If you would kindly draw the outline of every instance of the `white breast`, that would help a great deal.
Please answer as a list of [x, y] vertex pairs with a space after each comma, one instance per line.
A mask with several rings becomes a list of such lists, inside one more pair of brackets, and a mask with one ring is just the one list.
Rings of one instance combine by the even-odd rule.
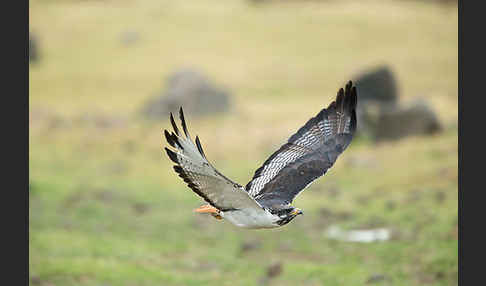
[[280, 219], [278, 216], [274, 215], [267, 211], [263, 209], [246, 208], [248, 209], [235, 210], [235, 211], [222, 212], [220, 213], [222, 217], [238, 227], [258, 229], [259, 228], [274, 228], [279, 226], [276, 222]]

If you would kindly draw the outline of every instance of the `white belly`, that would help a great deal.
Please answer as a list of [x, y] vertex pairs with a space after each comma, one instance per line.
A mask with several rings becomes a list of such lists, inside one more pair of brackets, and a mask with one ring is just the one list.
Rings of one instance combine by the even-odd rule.
[[279, 219], [279, 217], [274, 215], [269, 212], [262, 209], [243, 209], [241, 210], [222, 212], [220, 213], [222, 217], [238, 227], [258, 229], [259, 228], [274, 228], [280, 226], [276, 223]]

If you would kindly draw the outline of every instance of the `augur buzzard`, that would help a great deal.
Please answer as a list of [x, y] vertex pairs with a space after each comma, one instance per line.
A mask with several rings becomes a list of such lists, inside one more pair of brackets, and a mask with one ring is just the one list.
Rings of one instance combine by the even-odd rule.
[[225, 219], [239, 227], [248, 228], [273, 228], [282, 226], [288, 223], [298, 215], [303, 214], [301, 210], [290, 205], [294, 198], [315, 180], [325, 174], [328, 169], [332, 167], [339, 155], [347, 148], [351, 141], [357, 125], [356, 117], [357, 95], [356, 88], [350, 80], [345, 88], [338, 91], [336, 99], [328, 107], [323, 109], [288, 139], [289, 140], [267, 159], [260, 168], [256, 170], [251, 181], [244, 187], [230, 180], [213, 167], [206, 157], [198, 137], [193, 142], [188, 131], [184, 117], [182, 106], [179, 112], [183, 133], [178, 128], [171, 113], [170, 120], [174, 130], [170, 133], [165, 129], [165, 136], [167, 141], [176, 151], [165, 148], [170, 159], [177, 164], [173, 168], [193, 191], [204, 199], [208, 204], [196, 209], [196, 212], [212, 214], [215, 218]]

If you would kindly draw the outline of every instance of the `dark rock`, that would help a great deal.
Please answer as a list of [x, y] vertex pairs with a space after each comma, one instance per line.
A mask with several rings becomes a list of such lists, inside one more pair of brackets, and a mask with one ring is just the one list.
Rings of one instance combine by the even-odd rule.
[[224, 112], [228, 110], [230, 106], [229, 92], [223, 88], [216, 86], [208, 80], [206, 76], [196, 71], [188, 69], [183, 69], [172, 74], [167, 81], [167, 88], [164, 94], [153, 97], [142, 107], [142, 112], [147, 118], [156, 119], [166, 119], [170, 112], [177, 114], [180, 107], [182, 106], [185, 112], [194, 116], [201, 116], [218, 112]]
[[260, 242], [262, 241], [254, 240], [252, 241], [246, 241], [241, 244], [240, 250], [240, 254], [243, 254], [247, 252], [261, 248], [262, 243]]
[[149, 209], [149, 205], [145, 203], [137, 202], [132, 205], [134, 210], [136, 214], [141, 215], [146, 213]]
[[426, 102], [422, 101], [417, 102], [411, 106], [405, 107], [398, 105], [398, 93], [397, 82], [391, 69], [386, 66], [382, 66], [370, 70], [353, 78], [359, 94], [359, 102], [357, 110], [358, 128], [356, 133], [367, 136], [377, 141], [399, 139], [411, 135], [426, 135], [435, 133], [441, 129], [438, 118]]
[[283, 270], [282, 263], [278, 262], [271, 265], [267, 268], [267, 272], [266, 275], [268, 278], [272, 278], [276, 277], [282, 273], [282, 268]]
[[390, 108], [382, 109], [376, 124], [376, 131], [375, 135], [377, 141], [384, 140], [394, 140], [413, 135], [429, 135], [439, 132], [442, 128], [436, 115], [425, 101], [421, 100], [407, 107], [402, 107], [398, 106]]
[[422, 100], [416, 102], [409, 106], [400, 106], [398, 103], [398, 93], [397, 82], [391, 69], [387, 66], [380, 66], [360, 74], [353, 79], [359, 94], [359, 101], [357, 111], [358, 128], [357, 129], [357, 134], [367, 136], [376, 141], [387, 140], [394, 140], [413, 135], [427, 135], [432, 134], [441, 130], [441, 126], [436, 115], [426, 102]]
[[374, 274], [367, 279], [366, 284], [369, 284], [381, 282], [387, 279], [388, 278], [384, 275], [380, 274]]
[[355, 83], [359, 96], [359, 102], [356, 110], [358, 123], [357, 133], [363, 135], [374, 137], [376, 126], [381, 110], [385, 108], [392, 108], [398, 103], [398, 92], [396, 79], [391, 69], [387, 66], [379, 66], [367, 70], [353, 77], [353, 82]]
[[446, 193], [443, 191], [440, 190], [436, 192], [435, 197], [436, 201], [439, 203], [443, 203], [445, 201], [446, 197]]
[[31, 32], [29, 34], [29, 62], [34, 63], [40, 62], [39, 61], [39, 40], [36, 34], [35, 34]]
[[278, 262], [269, 266], [265, 275], [259, 279], [258, 285], [268, 285], [271, 280], [281, 274], [282, 270], [282, 263]]
[[387, 66], [380, 66], [364, 72], [354, 77], [353, 83], [355, 83], [359, 97], [359, 102], [358, 106], [365, 104], [369, 101], [373, 101], [381, 103], [394, 104], [398, 101], [398, 92], [396, 79], [391, 69]]
[[445, 278], [445, 273], [441, 271], [435, 273], [436, 279], [441, 280]]
[[375, 101], [368, 100], [363, 102], [359, 101], [358, 106], [356, 110], [357, 118], [357, 135], [364, 135], [370, 137], [371, 139], [375, 139], [380, 117], [382, 110], [389, 109], [395, 109], [396, 103], [386, 103]]

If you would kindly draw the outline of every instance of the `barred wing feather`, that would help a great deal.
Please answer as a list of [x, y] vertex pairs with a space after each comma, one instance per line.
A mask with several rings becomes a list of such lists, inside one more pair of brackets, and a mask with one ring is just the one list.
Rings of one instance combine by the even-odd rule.
[[175, 163], [174, 169], [190, 188], [212, 206], [222, 211], [250, 208], [262, 208], [243, 188], [243, 187], [227, 178], [219, 172], [210, 164], [205, 155], [198, 137], [196, 135], [196, 144], [192, 141], [185, 122], [182, 107], [179, 113], [182, 124], [184, 135], [181, 134], [171, 114], [170, 118], [174, 131], [170, 133], [166, 130], [164, 131], [167, 142], [177, 150], [175, 151], [165, 148], [170, 159]]
[[345, 90], [340, 89], [335, 100], [326, 108], [322, 109], [316, 116], [312, 118], [302, 127], [282, 146], [265, 161], [261, 167], [256, 170], [253, 178], [245, 187], [246, 191], [258, 201], [264, 207], [274, 207], [291, 203], [298, 194], [316, 179], [325, 174], [328, 169], [332, 167], [338, 156], [344, 151], [351, 141], [356, 127], [356, 113], [357, 97], [356, 90], [351, 81], [345, 86]]

